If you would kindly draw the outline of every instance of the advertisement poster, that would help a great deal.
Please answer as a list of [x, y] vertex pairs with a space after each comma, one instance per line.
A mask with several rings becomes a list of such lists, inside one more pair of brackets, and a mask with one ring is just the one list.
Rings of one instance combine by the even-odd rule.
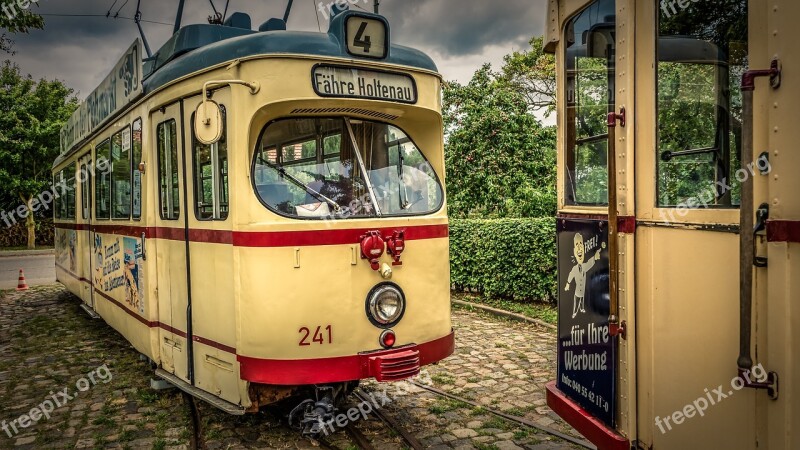
[[71, 230], [55, 229], [55, 250], [56, 264], [62, 268], [67, 270], [73, 274], [77, 274], [77, 261], [76, 256], [77, 234], [76, 230]]
[[558, 347], [558, 388], [594, 416], [613, 429], [615, 420], [616, 338], [609, 334], [609, 270], [607, 221], [559, 219], [558, 226], [559, 304]]
[[124, 299], [125, 304], [131, 309], [145, 316], [145, 306], [144, 265], [142, 254], [141, 239], [129, 237], [112, 236], [105, 238], [97, 233], [95, 237], [94, 252], [94, 279], [95, 287], [115, 299]]

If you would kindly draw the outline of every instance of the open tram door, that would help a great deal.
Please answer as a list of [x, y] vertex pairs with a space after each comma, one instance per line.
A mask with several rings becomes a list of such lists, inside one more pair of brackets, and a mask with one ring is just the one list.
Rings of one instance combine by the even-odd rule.
[[185, 216], [185, 177], [183, 120], [181, 103], [177, 102], [151, 112], [151, 120], [154, 158], [155, 200], [155, 236], [150, 236], [148, 244], [156, 257], [156, 267], [158, 308], [160, 361], [163, 370], [187, 383], [192, 381], [191, 342], [187, 339], [189, 294], [187, 274], [187, 238]]
[[[784, 219], [800, 216], [797, 178], [776, 176], [777, 156], [782, 154], [786, 172], [799, 167], [796, 155], [788, 156], [779, 148], [796, 146], [796, 133], [788, 121], [797, 117], [797, 88], [779, 84], [778, 63], [769, 64], [778, 53], [787, 75], [795, 26], [788, 19], [800, 17], [797, 2], [777, 1], [768, 8], [761, 2], [672, 2], [629, 0], [551, 0], [547, 49], [556, 53], [559, 79], [559, 378], [548, 386], [548, 405], [602, 449], [797, 448], [800, 442], [790, 391], [785, 389], [787, 376], [798, 378], [789, 343], [800, 341], [799, 309], [790, 307], [790, 298], [797, 299], [797, 265], [792, 266], [792, 243], [800, 240], [797, 223]], [[745, 74], [765, 76], [754, 95], [741, 87]]]

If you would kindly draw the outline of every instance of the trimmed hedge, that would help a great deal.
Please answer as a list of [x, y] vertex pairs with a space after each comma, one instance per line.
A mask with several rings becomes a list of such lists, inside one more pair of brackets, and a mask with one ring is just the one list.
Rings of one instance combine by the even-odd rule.
[[450, 244], [451, 282], [457, 291], [477, 291], [487, 296], [511, 299], [518, 301], [546, 301], [555, 304], [557, 296], [556, 220], [552, 218], [532, 219], [498, 219], [492, 220], [450, 219]]

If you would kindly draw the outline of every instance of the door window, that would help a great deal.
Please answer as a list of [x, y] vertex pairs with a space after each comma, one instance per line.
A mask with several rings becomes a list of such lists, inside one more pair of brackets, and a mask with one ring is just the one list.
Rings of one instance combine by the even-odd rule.
[[568, 22], [566, 28], [566, 53], [565, 57], [567, 106], [566, 160], [566, 204], [571, 205], [606, 205], [608, 201], [608, 181], [607, 166], [608, 144], [607, 113], [614, 111], [615, 43], [615, 13], [613, 0], [597, 0]]
[[[111, 217], [111, 172], [103, 170], [97, 172], [95, 179], [95, 209], [96, 219], [101, 220], [109, 220]], [[111, 160], [111, 141], [107, 140], [96, 147], [96, 158], [99, 168], [101, 160], [104, 164], [108, 164]]]
[[[220, 141], [211, 145], [205, 145], [198, 142], [195, 136], [193, 143], [195, 201], [196, 203], [195, 212], [198, 220], [226, 220], [229, 212], [228, 165], [228, 146], [225, 134]], [[225, 121], [225, 116], [223, 112], [223, 124]], [[192, 123], [196, 119], [192, 116]]]
[[142, 206], [142, 175], [139, 169], [139, 165], [142, 161], [142, 120], [138, 119], [133, 122], [132, 133], [132, 164], [131, 168], [132, 176], [132, 217], [137, 220], [141, 218]]
[[658, 134], [657, 149], [657, 203], [659, 207], [725, 207], [736, 208], [740, 201], [740, 181], [735, 175], [740, 165], [741, 143], [742, 98], [739, 80], [747, 69], [748, 53], [747, 0], [735, 0], [727, 4], [722, 12], [715, 2], [693, 2], [682, 8], [667, 5], [659, 9], [659, 28], [657, 82]]
[[180, 209], [179, 176], [177, 134], [176, 120], [172, 119], [158, 125], [157, 130], [157, 144], [159, 181], [160, 213], [162, 219], [167, 220], [179, 220]]

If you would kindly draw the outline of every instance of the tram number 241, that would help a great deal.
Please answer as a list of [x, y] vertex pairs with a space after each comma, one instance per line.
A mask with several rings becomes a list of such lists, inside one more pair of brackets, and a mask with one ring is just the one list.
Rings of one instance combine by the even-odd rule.
[[[333, 343], [332, 338], [332, 326], [330, 325], [325, 326], [327, 327], [317, 326], [312, 336], [311, 328], [305, 327], [300, 328], [299, 333], [301, 336], [299, 346], [311, 346], [313, 342], [321, 345]], [[311, 341], [308, 341], [310, 337]]]

